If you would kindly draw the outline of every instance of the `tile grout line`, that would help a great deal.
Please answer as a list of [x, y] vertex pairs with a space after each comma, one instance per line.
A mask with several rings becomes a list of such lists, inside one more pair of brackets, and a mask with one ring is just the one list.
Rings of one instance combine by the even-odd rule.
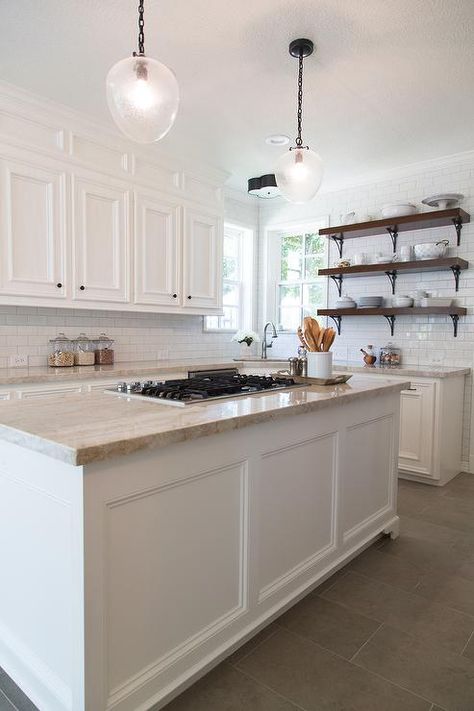
[[3, 696], [11, 706], [14, 711], [18, 711], [18, 709], [17, 707], [6, 694], [3, 690], [4, 689], [0, 688], [0, 692], [1, 696]]
[[373, 638], [377, 633], [384, 625], [383, 621], [377, 628], [368, 638], [361, 646], [352, 656], [352, 657], [348, 660], [351, 664], [355, 658], [359, 653]]
[[463, 656], [469, 644], [474, 637], [474, 628], [470, 635], [460, 654], [462, 656]]
[[276, 690], [272, 687], [263, 682], [246, 671], [240, 669], [236, 666], [236, 670], [244, 676], [250, 679], [262, 687], [271, 692], [288, 703], [290, 703], [293, 707], [299, 711], [310, 711], [309, 709], [300, 705], [295, 701], [285, 696]]
[[[227, 658], [222, 661], [228, 663], [231, 667], [236, 667], [236, 665], [244, 660], [251, 654], [256, 650], [263, 644], [270, 639], [282, 628], [279, 625], [279, 629], [273, 631], [269, 635], [259, 642], [254, 646], [245, 654], [236, 661], [231, 663], [230, 657], [237, 653], [238, 649]], [[243, 646], [252, 640], [252, 638], [249, 639]], [[271, 624], [277, 624], [275, 621]]]

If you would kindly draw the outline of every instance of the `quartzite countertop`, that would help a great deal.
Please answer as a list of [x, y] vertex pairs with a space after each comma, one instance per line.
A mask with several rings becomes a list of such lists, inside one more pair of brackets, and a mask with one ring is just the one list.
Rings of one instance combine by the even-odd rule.
[[144, 402], [99, 392], [64, 395], [46, 399], [10, 401], [0, 403], [0, 439], [13, 443], [74, 465], [80, 465], [130, 453], [142, 449], [149, 449], [236, 429], [285, 416], [301, 414], [339, 405], [357, 399], [365, 399], [393, 391], [398, 391], [409, 386], [409, 382], [397, 382], [356, 376], [346, 385], [324, 387], [308, 386], [269, 394], [265, 393], [205, 404], [190, 405], [182, 408], [151, 402]]
[[[434, 378], [441, 379], [460, 376], [470, 374], [471, 370], [469, 367], [454, 367], [430, 365], [403, 365], [396, 367], [378, 366], [365, 366], [358, 363], [350, 363], [334, 361], [333, 368], [338, 372], [363, 374], [372, 375], [374, 374], [388, 377], [392, 376]], [[240, 362], [256, 364], [258, 363], [263, 364], [267, 363], [275, 369], [276, 365], [280, 366], [288, 364], [288, 360], [283, 358], [279, 359], [275, 358], [265, 361], [261, 359], [243, 358]]]
[[29, 368], [0, 368], [0, 388], [5, 385], [14, 385], [30, 383], [59, 383], [73, 381], [100, 380], [108, 377], [125, 378], [139, 377], [143, 374], [154, 373], [168, 373], [198, 369], [217, 369], [235, 367], [242, 361], [236, 361], [230, 358], [226, 359], [212, 358], [195, 358], [187, 360], [183, 359], [169, 360], [118, 362], [112, 365], [80, 366], [53, 368], [46, 365]]

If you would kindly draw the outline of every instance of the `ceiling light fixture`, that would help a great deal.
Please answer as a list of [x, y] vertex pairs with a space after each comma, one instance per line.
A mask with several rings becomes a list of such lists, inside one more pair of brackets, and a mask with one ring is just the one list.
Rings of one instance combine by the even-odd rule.
[[288, 144], [290, 140], [288, 136], [283, 134], [273, 134], [266, 137], [265, 142], [269, 145], [279, 146]]
[[298, 59], [299, 64], [298, 79], [297, 135], [295, 146], [290, 147], [289, 151], [280, 157], [276, 165], [276, 180], [282, 194], [288, 201], [295, 203], [305, 203], [314, 198], [320, 186], [323, 172], [323, 165], [320, 156], [308, 147], [303, 145], [302, 134], [303, 73], [303, 60], [312, 54], [314, 49], [313, 41], [307, 39], [296, 39], [289, 44], [289, 54]]
[[262, 199], [270, 199], [276, 197], [280, 194], [274, 174], [268, 174], [258, 177], [248, 179], [248, 192], [249, 194]]
[[179, 102], [179, 87], [174, 73], [164, 64], [154, 59], [145, 56], [144, 39], [144, 0], [140, 0], [138, 7], [138, 52], [133, 52], [132, 56], [119, 61], [109, 70], [106, 81], [107, 102], [113, 118], [120, 130], [129, 138], [140, 143], [151, 143], [159, 140], [165, 136], [173, 125], [177, 114]]

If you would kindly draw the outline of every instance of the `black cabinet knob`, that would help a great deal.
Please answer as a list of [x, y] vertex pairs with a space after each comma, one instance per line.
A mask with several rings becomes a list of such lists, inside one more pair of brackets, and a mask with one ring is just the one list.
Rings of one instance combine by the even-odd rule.
[[79, 287], [81, 291], [84, 291], [85, 289], [85, 287], [86, 286], [82, 285]]
[[172, 297], [175, 299], [177, 298], [177, 294], [175, 293], [171, 295], [173, 296]]
[[191, 295], [187, 295], [189, 296], [187, 297], [189, 300], [193, 298], [192, 297]]
[[63, 284], [59, 282], [58, 282], [56, 286], [58, 287], [56, 288], [60, 288], [58, 289], [62, 288]]

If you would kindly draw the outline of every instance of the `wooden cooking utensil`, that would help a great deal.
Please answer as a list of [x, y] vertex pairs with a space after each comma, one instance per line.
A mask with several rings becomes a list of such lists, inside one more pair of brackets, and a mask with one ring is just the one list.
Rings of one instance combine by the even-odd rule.
[[312, 321], [311, 317], [304, 317], [303, 323], [304, 337], [306, 341], [310, 351], [317, 351], [317, 342], [314, 337], [314, 333], [312, 325]]
[[321, 328], [321, 330], [320, 330], [317, 342], [317, 350], [320, 351], [322, 346], [323, 340], [326, 330], [325, 328]]
[[327, 341], [326, 346], [326, 350], [329, 351], [335, 339], [336, 333], [334, 329], [330, 329], [332, 333], [331, 334]]

